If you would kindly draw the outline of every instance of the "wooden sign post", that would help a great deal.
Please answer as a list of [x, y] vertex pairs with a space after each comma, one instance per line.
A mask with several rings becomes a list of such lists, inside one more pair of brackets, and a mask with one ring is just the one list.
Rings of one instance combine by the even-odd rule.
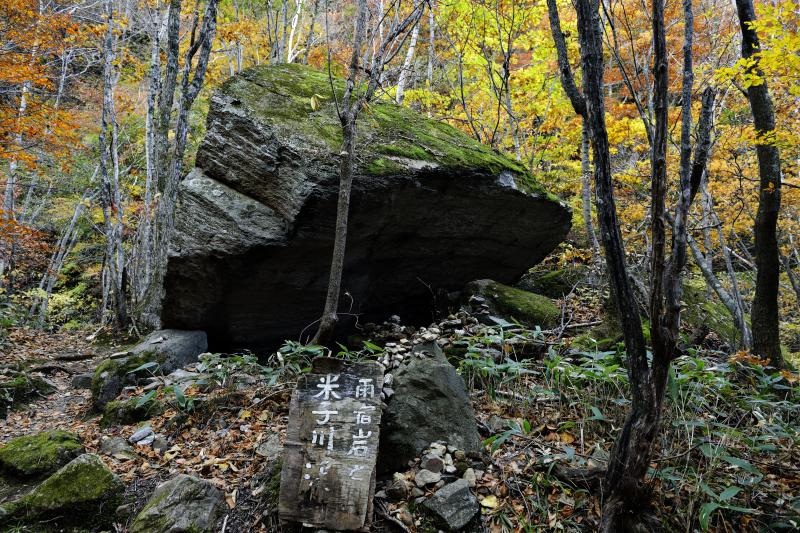
[[311, 373], [301, 377], [291, 399], [289, 421], [286, 436], [280, 488], [279, 513], [283, 521], [304, 523], [308, 526], [335, 530], [366, 531], [371, 520], [381, 413], [380, 393], [383, 381], [383, 371], [379, 365], [371, 362], [353, 363], [331, 358], [315, 358]]

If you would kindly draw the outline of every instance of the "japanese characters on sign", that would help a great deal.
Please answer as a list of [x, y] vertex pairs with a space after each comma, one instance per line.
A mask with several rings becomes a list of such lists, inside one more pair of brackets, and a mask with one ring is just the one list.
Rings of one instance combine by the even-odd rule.
[[383, 382], [383, 371], [376, 363], [353, 363], [331, 358], [316, 358], [311, 372], [302, 378], [292, 396], [281, 478], [279, 513], [283, 520], [303, 523], [313, 527], [341, 530], [365, 530], [370, 520], [381, 413], [380, 388]]

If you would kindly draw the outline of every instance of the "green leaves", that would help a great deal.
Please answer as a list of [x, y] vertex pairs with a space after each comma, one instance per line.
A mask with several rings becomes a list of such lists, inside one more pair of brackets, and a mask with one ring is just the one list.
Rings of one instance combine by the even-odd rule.
[[146, 404], [156, 396], [157, 391], [155, 388], [139, 398], [135, 406], [138, 409]]
[[157, 367], [160, 365], [158, 363], [154, 361], [150, 361], [145, 363], [134, 369], [129, 371], [128, 374], [131, 374], [139, 372], [143, 370], [146, 370], [152, 368]]
[[743, 488], [736, 486], [727, 486], [720, 494], [716, 494], [709, 486], [702, 482], [699, 487], [714, 500], [703, 504], [700, 509], [698, 518], [701, 527], [704, 531], [708, 530], [710, 519], [714, 512], [721, 509], [743, 513], [750, 513], [759, 512], [755, 509], [733, 505], [729, 503]]

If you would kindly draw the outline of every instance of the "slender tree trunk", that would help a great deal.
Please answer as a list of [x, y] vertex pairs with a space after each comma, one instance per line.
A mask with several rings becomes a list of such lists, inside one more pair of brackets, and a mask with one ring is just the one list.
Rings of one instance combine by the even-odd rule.
[[124, 271], [125, 257], [122, 239], [123, 221], [123, 210], [119, 180], [120, 176], [118, 154], [118, 144], [117, 125], [114, 101], [114, 89], [117, 77], [114, 66], [115, 52], [114, 21], [113, 0], [105, 0], [105, 9], [107, 20], [107, 29], [104, 41], [103, 92], [103, 102], [99, 140], [100, 169], [101, 179], [101, 205], [103, 213], [106, 243], [106, 249], [104, 263], [104, 300], [109, 304], [115, 329], [122, 329], [128, 326], [128, 316], [124, 282]]
[[310, 51], [313, 45], [314, 41], [315, 28], [316, 20], [318, 15], [319, 7], [320, 0], [314, 0], [313, 9], [311, 18], [309, 26], [309, 32], [305, 42], [303, 59], [302, 64], [308, 64], [309, 57]]
[[582, 212], [584, 224], [587, 233], [587, 237], [592, 251], [593, 263], [598, 266], [600, 260], [600, 246], [594, 228], [591, 205], [592, 201], [591, 180], [592, 176], [590, 158], [590, 141], [588, 128], [584, 120], [582, 127], [581, 160], [582, 204]]
[[339, 193], [338, 198], [334, 245], [325, 308], [322, 315], [318, 331], [313, 340], [314, 344], [330, 342], [338, 319], [337, 315], [344, 265], [350, 203], [350, 196], [352, 187], [355, 150], [355, 120], [348, 119], [349, 124], [343, 124], [343, 143], [341, 152]]
[[[401, 46], [409, 29], [414, 30], [422, 14], [422, 5], [416, 3], [413, 12], [394, 25], [392, 29], [381, 42], [374, 54], [369, 68], [363, 68], [369, 74], [365, 84], [359, 81], [359, 73], [362, 69], [360, 63], [366, 34], [367, 14], [367, 0], [358, 0], [353, 45], [349, 66], [349, 74], [345, 84], [345, 90], [338, 108], [343, 135], [343, 143], [340, 155], [340, 180], [334, 243], [328, 287], [323, 311], [318, 328], [312, 340], [316, 344], [328, 344], [333, 337], [338, 316], [339, 299], [343, 275], [348, 225], [349, 208], [355, 162], [356, 123], [363, 106], [371, 100], [379, 86], [387, 59], [393, 56], [397, 50], [389, 53], [388, 48], [394, 44]], [[379, 16], [383, 17], [382, 11]]]
[[[166, 271], [169, 240], [173, 228], [175, 204], [179, 184], [182, 178], [183, 159], [186, 148], [189, 124], [189, 112], [203, 85], [216, 29], [217, 6], [218, 0], [208, 0], [200, 23], [200, 14], [196, 13], [193, 28], [200, 27], [198, 32], [192, 31], [193, 37], [185, 54], [181, 71], [181, 91], [174, 131], [174, 144], [170, 151], [169, 136], [173, 102], [178, 80], [178, 59], [172, 55], [177, 53], [177, 34], [172, 34], [172, 8], [175, 3], [180, 4], [180, 0], [172, 0], [168, 22], [166, 74], [160, 88], [159, 101], [159, 118], [155, 141], [157, 162], [155, 167], [158, 177], [156, 188], [158, 198], [152, 210], [151, 234], [149, 247], [151, 251], [150, 276], [142, 282], [143, 292], [142, 302], [138, 310], [139, 316], [145, 324], [155, 327], [159, 325], [159, 315], [163, 289], [163, 281]], [[168, 72], [173, 67], [176, 72]]]
[[759, 203], [754, 229], [757, 271], [755, 293], [751, 311], [754, 351], [778, 367], [786, 367], [780, 348], [778, 299], [780, 267], [779, 250], [777, 238], [777, 225], [781, 200], [781, 166], [779, 148], [768, 139], [775, 130], [775, 121], [772, 100], [769, 94], [767, 81], [758, 65], [759, 37], [750, 24], [756, 20], [752, 0], [735, 0], [742, 33], [742, 56], [747, 59], [755, 58], [756, 63], [749, 70], [761, 79], [761, 84], [748, 86], [747, 93], [757, 135], [756, 148], [759, 170]]
[[[694, 173], [688, 171], [688, 156], [684, 161], [676, 220], [673, 224], [672, 253], [666, 258], [666, 221], [670, 218], [665, 209], [668, 76], [663, 0], [654, 0], [652, 13], [654, 61], [653, 69], [655, 84], [652, 98], [655, 120], [651, 150], [652, 177], [651, 202], [652, 253], [650, 267], [650, 296], [651, 332], [653, 355], [650, 363], [627, 265], [614, 200], [603, 92], [603, 29], [600, 22], [598, 0], [576, 0], [583, 72], [586, 119], [593, 146], [598, 216], [612, 291], [624, 333], [631, 394], [631, 409], [613, 446], [603, 485], [603, 512], [599, 529], [604, 532], [643, 531], [646, 517], [641, 506], [647, 501], [643, 485], [650, 462], [651, 449], [658, 432], [670, 362], [675, 355], [680, 312], [679, 302], [681, 277], [685, 261], [686, 226], [683, 221], [693, 198], [692, 179]], [[684, 2], [687, 25], [686, 48], [691, 54], [691, 0]], [[578, 94], [564, 61], [559, 61], [568, 94]], [[691, 94], [690, 84], [692, 75], [684, 75], [684, 94]], [[691, 70], [691, 56], [684, 64], [684, 72]], [[551, 26], [554, 10], [550, 8]]]
[[403, 64], [399, 75], [396, 92], [396, 101], [398, 104], [402, 104], [404, 99], [406, 85], [409, 79], [409, 77], [413, 75], [413, 65], [415, 52], [419, 31], [419, 26], [417, 23], [412, 31], [410, 39]]
[[312, 342], [316, 344], [330, 342], [335, 330], [344, 267], [350, 200], [354, 167], [356, 123], [358, 114], [363, 103], [358, 95], [353, 94], [357, 89], [359, 58], [366, 30], [367, 7], [366, 0], [358, 0], [353, 46], [345, 92], [342, 101], [341, 121], [343, 136], [343, 141], [340, 157], [340, 178], [333, 252], [325, 304], [318, 328]]
[[700, 269], [708, 287], [714, 291], [733, 318], [736, 326], [741, 336], [743, 347], [747, 348], [751, 339], [750, 329], [746, 321], [745, 316], [735, 297], [724, 288], [718, 278], [714, 273], [711, 267], [711, 262], [699, 248], [696, 242], [689, 236], [688, 243], [696, 263]]
[[160, 43], [161, 21], [160, 13], [157, 9], [153, 13], [154, 17], [151, 28], [151, 49], [149, 73], [149, 82], [145, 123], [145, 167], [146, 171], [142, 213], [137, 227], [136, 248], [133, 255], [132, 276], [132, 299], [137, 309], [143, 304], [152, 269], [152, 236], [154, 193], [158, 182], [157, 121], [157, 106], [160, 88]]

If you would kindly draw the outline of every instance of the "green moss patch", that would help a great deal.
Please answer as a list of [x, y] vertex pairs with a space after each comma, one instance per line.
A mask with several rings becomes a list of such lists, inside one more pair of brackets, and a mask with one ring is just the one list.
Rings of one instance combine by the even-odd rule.
[[46, 381], [41, 378], [25, 374], [21, 374], [9, 380], [0, 380], [0, 402], [3, 402], [6, 409], [15, 407], [37, 398], [53, 392], [54, 388]]
[[83, 453], [84, 449], [78, 436], [65, 431], [55, 430], [20, 437], [13, 439], [0, 449], [0, 468], [5, 472], [18, 477], [39, 477], [53, 472], [74, 458]]
[[140, 398], [132, 398], [125, 400], [112, 401], [105, 405], [103, 416], [101, 420], [101, 425], [105, 427], [113, 425], [132, 425], [159, 415], [165, 411], [164, 405], [159, 401], [154, 398], [149, 399], [140, 405]]
[[26, 496], [0, 507], [0, 524], [35, 525], [37, 531], [58, 530], [62, 527], [72, 525], [90, 529], [110, 524], [124, 488], [122, 483], [105, 465], [97, 455], [85, 454], [73, 460], [59, 470]]
[[[511, 172], [520, 187], [531, 192], [545, 193], [543, 189], [527, 171], [525, 166], [487, 147], [446, 123], [438, 122], [387, 100], [376, 100], [364, 108], [359, 117], [357, 128], [359, 147], [362, 156], [358, 171], [375, 175], [387, 174], [403, 170], [403, 166], [395, 162], [396, 167], [387, 165], [385, 156], [389, 156], [428, 162], [450, 168], [493, 173]], [[344, 92], [344, 82], [336, 77], [331, 83], [328, 74], [300, 65], [287, 65], [254, 67], [226, 81], [221, 88], [222, 93], [232, 98], [233, 105], [246, 107], [255, 117], [268, 124], [280, 135], [291, 136], [295, 141], [319, 148], [322, 157], [331, 152], [338, 153], [341, 147], [342, 135], [333, 92], [339, 100]]]
[[553, 301], [546, 297], [502, 284], [491, 280], [479, 280], [470, 284], [467, 289], [470, 294], [474, 294], [484, 297], [492, 308], [502, 316], [516, 320], [522, 324], [531, 327], [539, 326], [546, 328], [554, 326], [560, 317], [560, 309]]
[[560, 298], [570, 293], [587, 275], [588, 271], [587, 267], [577, 265], [566, 268], [552, 270], [538, 271], [534, 271], [530, 272], [523, 277], [517, 285], [517, 288], [554, 298]]

